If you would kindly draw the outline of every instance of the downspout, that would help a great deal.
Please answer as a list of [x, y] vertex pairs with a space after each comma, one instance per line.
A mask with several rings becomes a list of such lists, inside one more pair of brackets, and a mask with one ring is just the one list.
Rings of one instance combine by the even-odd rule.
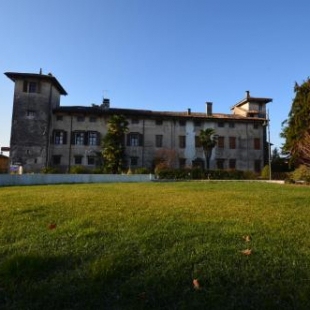
[[71, 140], [72, 142], [72, 130], [73, 118], [71, 113], [70, 128], [70, 139], [68, 139], [69, 141], [68, 140], [69, 144], [69, 148], [68, 163], [68, 171], [67, 171], [69, 174], [71, 167], [71, 159], [72, 145]]
[[50, 133], [52, 108], [51, 106], [52, 96], [52, 84], [50, 84], [50, 88], [48, 104], [49, 104], [48, 115], [47, 129], [46, 142], [46, 155], [45, 164], [45, 168], [47, 168], [49, 167], [50, 153]]
[[174, 118], [171, 123], [172, 123], [171, 132], [170, 141], [171, 149], [173, 149], [175, 145], [175, 142], [173, 138], [175, 137], [175, 126], [176, 122]]
[[144, 167], [144, 157], [145, 153], [144, 155], [145, 151], [145, 119], [143, 119], [143, 137], [142, 152], [142, 167]]
[[248, 123], [246, 123], [246, 148], [247, 156], [246, 154], [247, 158], [247, 169], [249, 172], [249, 148], [248, 133]]

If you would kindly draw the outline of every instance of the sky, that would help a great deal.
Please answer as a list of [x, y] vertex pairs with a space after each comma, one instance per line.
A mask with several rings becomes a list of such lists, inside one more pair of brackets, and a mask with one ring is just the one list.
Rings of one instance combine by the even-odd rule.
[[309, 38], [310, 20], [310, 0], [115, 0], [0, 0], [0, 102], [1, 106], [0, 121], [0, 147], [9, 146], [14, 85], [3, 73], [8, 72], [38, 73], [42, 69], [43, 74], [53, 73], [69, 95], [61, 97], [61, 106], [80, 105], [89, 107], [92, 103], [101, 104], [103, 97], [109, 98], [111, 107], [155, 110], [160, 111], [185, 111], [189, 108], [194, 112], [205, 112], [205, 101], [213, 102], [213, 113], [231, 113], [230, 108], [245, 97], [245, 91], [249, 90], [253, 97], [273, 98], [272, 102], [268, 104], [270, 123], [270, 137], [274, 147], [280, 148], [284, 141], [280, 138], [281, 124], [288, 116], [294, 96], [294, 84], [304, 82], [310, 76], [310, 42]]

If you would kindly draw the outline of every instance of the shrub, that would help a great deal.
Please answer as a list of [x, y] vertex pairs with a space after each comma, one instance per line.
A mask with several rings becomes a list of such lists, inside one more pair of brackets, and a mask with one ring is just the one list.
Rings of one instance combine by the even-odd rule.
[[91, 173], [96, 174], [103, 174], [104, 172], [102, 166], [101, 168], [100, 167], [93, 169], [91, 172]]
[[170, 180], [177, 179], [192, 179], [191, 169], [163, 169], [158, 172], [157, 175], [159, 178], [160, 179], [172, 179]]
[[137, 174], [148, 174], [152, 172], [147, 168], [143, 167], [135, 169], [134, 173]]
[[253, 180], [257, 179], [257, 174], [252, 171], [245, 171], [243, 172], [244, 178], [244, 179], [249, 180]]
[[270, 172], [269, 165], [265, 165], [262, 170], [261, 173], [261, 177], [264, 179], [269, 179], [269, 174]]
[[238, 170], [211, 170], [207, 171], [203, 169], [199, 168], [187, 169], [169, 169], [168, 168], [159, 170], [156, 174], [159, 179], [192, 179], [196, 180], [203, 179], [228, 180], [256, 179], [256, 175], [252, 172], [246, 172]]
[[272, 170], [272, 179], [275, 180], [285, 180], [289, 178], [289, 173], [287, 172], [273, 172]]
[[86, 168], [82, 166], [78, 166], [78, 165], [76, 166], [72, 166], [70, 169], [70, 173], [73, 174], [85, 174], [89, 173], [89, 170]]
[[310, 168], [304, 165], [301, 165], [290, 174], [291, 179], [295, 182], [298, 181], [304, 181], [308, 183], [310, 183]]
[[52, 167], [46, 167], [42, 169], [41, 172], [41, 173], [46, 174], [55, 174], [60, 173], [59, 169]]

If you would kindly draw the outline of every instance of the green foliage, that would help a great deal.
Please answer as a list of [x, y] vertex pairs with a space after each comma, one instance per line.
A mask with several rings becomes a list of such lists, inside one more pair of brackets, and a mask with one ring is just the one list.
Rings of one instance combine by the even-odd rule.
[[103, 167], [98, 167], [90, 171], [90, 173], [95, 174], [103, 174], [104, 172], [104, 171]]
[[[286, 180], [288, 177], [289, 173], [284, 171], [287, 171], [287, 166], [280, 166], [284, 169], [283, 170], [282, 172], [278, 165], [275, 167], [272, 165], [271, 176], [272, 180]], [[261, 172], [261, 178], [266, 180], [270, 178], [269, 167], [269, 165], [265, 165]], [[278, 168], [277, 170], [276, 168], [277, 166]], [[273, 170], [274, 168], [276, 169], [274, 170]]]
[[293, 166], [288, 164], [290, 163], [286, 157], [281, 157], [279, 152], [277, 148], [275, 148], [272, 153], [271, 162], [272, 171], [273, 175], [275, 173], [288, 172], [293, 170]]
[[59, 169], [58, 169], [54, 167], [46, 167], [42, 169], [41, 172], [41, 173], [46, 174], [56, 174], [60, 173]]
[[310, 122], [310, 80], [309, 78], [301, 85], [295, 84], [294, 90], [296, 94], [291, 107], [287, 120], [283, 122], [283, 129], [281, 135], [281, 137], [285, 139], [285, 142], [283, 146], [283, 152], [290, 155], [290, 159], [291, 163], [296, 165], [303, 164], [310, 164], [310, 159], [309, 136], [310, 130], [309, 126]]
[[76, 166], [71, 166], [70, 171], [71, 174], [86, 174], [90, 173], [89, 169], [86, 168], [86, 167], [79, 165], [74, 165]]
[[261, 177], [264, 179], [269, 179], [270, 175], [270, 170], [269, 165], [265, 165], [262, 170], [261, 173]]
[[149, 174], [151, 173], [150, 169], [149, 169], [145, 167], [142, 167], [134, 169], [134, 173], [137, 174]]
[[[241, 182], [164, 182], [160, 183], [65, 185], [0, 188], [1, 223], [0, 272], [0, 309], [7, 310], [57, 310], [73, 309], [77, 310], [120, 309], [207, 309], [217, 310], [280, 309], [310, 309], [310, 271], [309, 267], [310, 247], [308, 232], [310, 223], [309, 204], [309, 188], [300, 186]], [[201, 288], [195, 290], [193, 286], [193, 279], [198, 279]], [[240, 252], [248, 248], [252, 250], [251, 256], [245, 256]], [[242, 238], [250, 234], [251, 239], [248, 243]], [[52, 229], [50, 223], [55, 223]]]
[[156, 174], [159, 179], [163, 179], [174, 180], [178, 179], [179, 180], [192, 179], [191, 170], [189, 169], [172, 169], [164, 168], [166, 169], [156, 170]]
[[207, 128], [205, 129], [200, 131], [200, 133], [199, 138], [205, 155], [206, 161], [206, 167], [208, 171], [210, 167], [210, 160], [212, 153], [213, 148], [216, 146], [217, 141], [214, 135], [215, 134], [215, 130], [212, 128]]
[[128, 130], [128, 122], [124, 116], [120, 115], [114, 115], [109, 118], [108, 124], [108, 131], [106, 135], [102, 141], [102, 152], [104, 164], [104, 171], [108, 173], [120, 173], [124, 167], [125, 159], [125, 134]]
[[306, 181], [304, 182], [310, 183], [310, 168], [305, 165], [300, 165], [299, 167], [290, 174], [291, 179], [295, 182], [302, 181]]
[[186, 169], [172, 169], [164, 168], [155, 172], [155, 173], [159, 179], [166, 179], [175, 180], [173, 179], [181, 180], [185, 180], [192, 179], [197, 180], [202, 179], [225, 180], [232, 180], [253, 179], [257, 179], [257, 177], [254, 173], [237, 170], [205, 170], [200, 168]]

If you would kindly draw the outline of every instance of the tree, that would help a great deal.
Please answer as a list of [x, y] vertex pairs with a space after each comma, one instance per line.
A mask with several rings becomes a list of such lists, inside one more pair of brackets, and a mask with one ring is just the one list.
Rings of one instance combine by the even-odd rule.
[[272, 152], [271, 159], [271, 167], [272, 172], [287, 172], [291, 170], [288, 164], [288, 159], [285, 157], [281, 156], [280, 152], [279, 152], [278, 148], [274, 148]]
[[205, 129], [200, 131], [199, 139], [201, 143], [201, 145], [203, 149], [206, 160], [206, 166], [208, 171], [210, 168], [210, 161], [212, 153], [213, 148], [216, 146], [217, 141], [215, 135], [214, 137], [215, 131], [215, 130], [211, 128], [207, 128]]
[[296, 94], [293, 100], [292, 106], [287, 119], [282, 124], [283, 128], [280, 136], [285, 139], [285, 143], [283, 145], [282, 150], [284, 154], [288, 154], [290, 158], [290, 163], [297, 166], [301, 164], [310, 165], [310, 149], [309, 145], [310, 139], [310, 80], [309, 78], [301, 85], [295, 84], [294, 91]]
[[168, 169], [166, 168], [172, 169], [177, 167], [178, 155], [175, 149], [171, 149], [163, 148], [165, 149], [161, 149], [156, 152], [154, 160], [155, 170]]
[[128, 122], [123, 115], [114, 115], [109, 118], [108, 124], [108, 131], [102, 141], [102, 150], [103, 162], [105, 171], [109, 172], [114, 174], [120, 172], [124, 165], [125, 161], [125, 134], [128, 130]]

